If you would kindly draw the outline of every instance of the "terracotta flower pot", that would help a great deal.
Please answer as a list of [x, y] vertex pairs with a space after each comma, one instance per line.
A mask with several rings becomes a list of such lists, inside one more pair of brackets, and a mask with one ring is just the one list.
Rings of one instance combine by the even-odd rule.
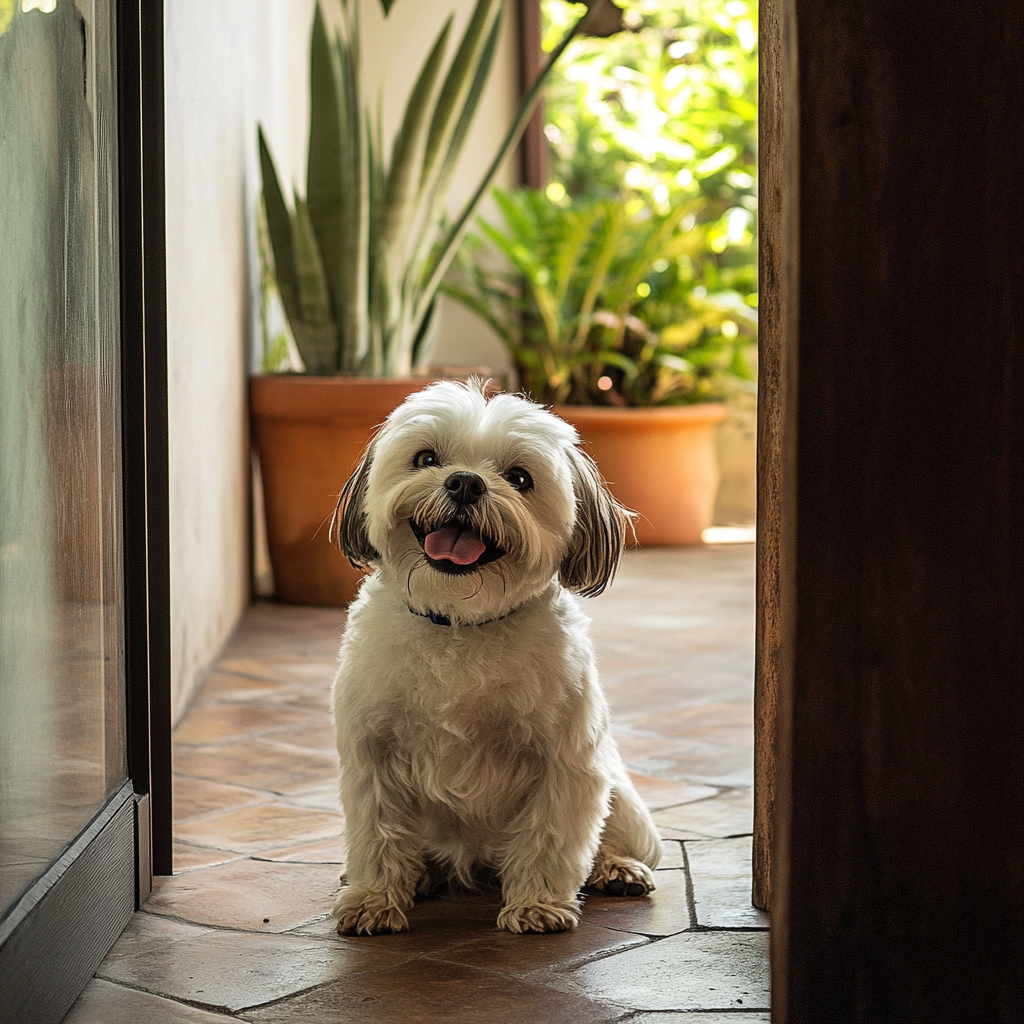
[[354, 598], [362, 576], [328, 539], [328, 526], [343, 485], [355, 467], [374, 430], [409, 395], [425, 387], [430, 378], [376, 378], [269, 375], [250, 379], [251, 409], [263, 483], [269, 548], [278, 599], [301, 604], [346, 605]]
[[725, 405], [707, 403], [689, 406], [649, 408], [616, 408], [577, 406], [554, 406], [554, 412], [575, 426], [617, 499], [640, 514], [635, 522], [636, 541], [643, 546], [700, 544], [702, 531], [711, 524], [719, 480], [714, 433], [715, 425], [726, 417]]

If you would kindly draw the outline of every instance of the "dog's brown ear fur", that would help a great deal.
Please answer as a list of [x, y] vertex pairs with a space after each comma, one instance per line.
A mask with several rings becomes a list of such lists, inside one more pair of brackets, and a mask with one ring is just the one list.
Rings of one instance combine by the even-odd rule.
[[613, 579], [621, 558], [627, 529], [631, 529], [631, 520], [634, 514], [621, 505], [610, 493], [593, 459], [575, 447], [570, 454], [571, 468], [576, 505], [576, 522], [567, 553], [560, 566], [559, 579], [564, 587], [584, 597], [598, 596]]
[[370, 442], [359, 463], [343, 487], [331, 523], [329, 536], [336, 535], [339, 548], [356, 568], [366, 568], [373, 562], [379, 560], [380, 555], [371, 543], [367, 532], [365, 502], [368, 480], [373, 457], [374, 442]]

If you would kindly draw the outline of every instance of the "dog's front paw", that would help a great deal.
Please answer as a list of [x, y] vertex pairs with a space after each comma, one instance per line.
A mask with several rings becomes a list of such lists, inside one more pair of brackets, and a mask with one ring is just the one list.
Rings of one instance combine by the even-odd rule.
[[404, 912], [413, 902], [388, 891], [377, 892], [348, 888], [340, 893], [334, 906], [333, 915], [337, 922], [337, 933], [348, 935], [370, 935], [397, 933], [409, 929], [408, 920]]
[[632, 858], [611, 856], [599, 857], [587, 882], [587, 887], [609, 896], [645, 896], [656, 888], [653, 875], [649, 868], [641, 862]]
[[518, 934], [531, 932], [536, 933], [560, 932], [575, 929], [578, 923], [579, 908], [575, 901], [554, 903], [542, 902], [503, 906], [497, 920], [498, 927]]

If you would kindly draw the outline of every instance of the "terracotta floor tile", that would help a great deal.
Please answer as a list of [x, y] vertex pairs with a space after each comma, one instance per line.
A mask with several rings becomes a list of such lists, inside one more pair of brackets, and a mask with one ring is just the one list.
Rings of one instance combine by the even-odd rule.
[[[390, 950], [412, 954], [418, 952], [437, 958], [501, 973], [521, 976], [540, 969], [558, 968], [566, 969], [605, 953], [628, 948], [647, 941], [646, 937], [600, 926], [588, 920], [586, 914], [575, 931], [550, 935], [513, 935], [498, 928], [496, 922], [501, 905], [501, 891], [495, 887], [476, 893], [458, 893], [419, 900], [409, 914], [410, 930], [399, 934], [369, 938], [364, 941], [379, 942]], [[294, 933], [329, 938], [336, 934], [333, 918], [326, 918], [298, 929]]]
[[593, 924], [643, 935], [662, 937], [683, 931], [693, 926], [689, 909], [685, 872], [679, 869], [658, 872], [655, 879], [657, 888], [650, 896], [637, 898], [604, 896], [588, 893], [583, 913], [584, 918]]
[[331, 711], [310, 712], [303, 723], [273, 734], [275, 742], [288, 745], [300, 749], [306, 749], [335, 754], [337, 749], [336, 734]]
[[748, 746], [752, 735], [752, 711], [749, 701], [736, 701], [694, 705], [661, 712], [655, 715], [630, 718], [630, 725], [633, 729], [664, 737], [698, 737], [711, 736], [716, 744]]
[[290, 804], [308, 807], [320, 808], [342, 813], [337, 770], [335, 769], [330, 778], [311, 786], [295, 790], [288, 794], [287, 800]]
[[315, 919], [331, 908], [339, 883], [336, 865], [286, 864], [241, 860], [236, 862], [186, 874], [154, 879], [154, 890], [144, 905], [147, 912], [166, 915], [192, 922], [249, 931], [285, 932]]
[[337, 652], [340, 647], [340, 634], [337, 647], [333, 652], [323, 652], [320, 657], [306, 659], [283, 656], [251, 657], [234, 657], [227, 655], [218, 660], [216, 670], [222, 673], [230, 673], [253, 680], [267, 680], [279, 683], [291, 683], [329, 685], [337, 671]]
[[706, 837], [721, 838], [749, 834], [753, 832], [753, 794], [751, 789], [744, 788], [727, 791], [717, 797], [655, 812], [654, 817], [656, 824], [682, 830]]
[[194, 939], [211, 932], [212, 928], [179, 922], [143, 911], [137, 911], [132, 915], [124, 931], [115, 943], [108, 955], [107, 962], [114, 962], [159, 948], [166, 948], [177, 942]]
[[215, 1011], [235, 1012], [344, 978], [348, 985], [357, 973], [400, 964], [402, 958], [370, 944], [326, 942], [306, 936], [246, 934], [218, 930], [163, 948], [157, 947], [100, 967], [101, 976], [111, 981], [127, 983], [164, 996], [187, 1001]]
[[310, 712], [288, 707], [250, 703], [229, 703], [194, 708], [183, 718], [174, 731], [174, 744], [203, 745], [269, 732], [277, 733], [310, 721]]
[[269, 803], [214, 813], [182, 823], [175, 828], [176, 838], [189, 843], [249, 854], [280, 846], [282, 839], [290, 839], [296, 844], [306, 841], [321, 840], [339, 835], [343, 827], [342, 816], [325, 810], [304, 809], [276, 803]]
[[[144, 913], [137, 914], [99, 972], [132, 988], [94, 981], [73, 1024], [181, 1021], [196, 1024], [242, 1019], [269, 1024], [449, 1021], [551, 1024], [629, 1019], [631, 1024], [762, 1024], [766, 1019], [766, 936], [749, 903], [749, 839], [721, 839], [751, 831], [753, 608], [753, 548], [644, 550], [628, 553], [614, 587], [583, 607], [592, 616], [600, 669], [611, 704], [615, 735], [639, 790], [655, 808], [666, 851], [651, 898], [588, 897], [579, 930], [553, 936], [514, 936], [496, 929], [500, 892], [455, 893], [416, 904], [408, 934], [367, 938], [338, 937], [329, 913], [345, 858], [329, 695], [345, 615], [340, 611], [261, 602], [250, 608], [175, 736], [177, 839], [177, 865], [190, 871], [158, 882]], [[687, 841], [693, 878], [689, 901], [681, 841]], [[693, 931], [698, 925], [747, 931]]]
[[[453, 904], [434, 899], [419, 900], [408, 914], [410, 927], [408, 931], [392, 935], [368, 937], [358, 937], [356, 941], [378, 944], [391, 951], [409, 956], [428, 954], [445, 958], [453, 950], [476, 940], [491, 939], [499, 933], [496, 920], [500, 904], [496, 903], [492, 906], [465, 903]], [[326, 919], [300, 931], [304, 933], [316, 933], [326, 938], [336, 934], [336, 926], [333, 919]]]
[[269, 739], [258, 738], [250, 741], [238, 741], [213, 747], [176, 747], [175, 752], [175, 769], [181, 774], [265, 790], [285, 795], [329, 782], [337, 777], [337, 756], [313, 751], [301, 751], [276, 745]]
[[622, 1016], [622, 1011], [581, 995], [573, 995], [486, 971], [427, 958], [422, 958], [325, 986], [277, 1004], [243, 1014], [245, 1019], [260, 1024], [411, 1024], [566, 1024], [605, 1024]]
[[552, 982], [564, 990], [640, 1010], [710, 1010], [714, 1009], [765, 1010], [769, 1008], [768, 933], [752, 932], [690, 932], [674, 935], [652, 945], [630, 950], [555, 978]]
[[89, 983], [64, 1019], [63, 1024], [152, 1024], [228, 1024], [238, 1018], [204, 1010], [165, 998], [129, 988], [94, 977]]
[[253, 857], [257, 860], [289, 862], [296, 863], [317, 863], [332, 864], [340, 866], [344, 864], [346, 852], [344, 837], [340, 833], [334, 837], [321, 841], [261, 851]]
[[733, 839], [709, 840], [686, 843], [686, 853], [692, 885], [696, 918], [699, 926], [713, 928], [768, 928], [768, 915], [752, 906], [750, 901], [752, 884], [751, 868], [752, 858], [752, 837]]
[[172, 801], [176, 823], [214, 811], [266, 802], [273, 799], [273, 795], [262, 791], [220, 783], [205, 779], [201, 779], [175, 774], [172, 781], [173, 787]]
[[714, 795], [717, 791], [711, 787], [670, 779], [666, 779], [631, 771], [630, 776], [641, 797], [652, 810], [668, 807], [703, 799]]
[[539, 935], [516, 935], [495, 928], [492, 935], [459, 945], [446, 952], [431, 954], [436, 958], [513, 976], [530, 976], [534, 980], [542, 980], [546, 972], [568, 970], [586, 962], [649, 942], [646, 937], [596, 925], [584, 918], [575, 930], [562, 933]]
[[283, 697], [291, 690], [292, 684], [287, 681], [264, 678], [257, 678], [225, 671], [215, 670], [208, 675], [191, 702], [191, 709], [224, 703], [250, 703], [279, 704], [284, 702]]
[[192, 845], [175, 840], [172, 847], [173, 869], [175, 874], [186, 872], [226, 863], [241, 859], [242, 855], [235, 851]]
[[659, 871], [673, 869], [683, 868], [684, 864], [681, 843], [673, 840], [662, 840], [662, 856], [657, 869]]
[[624, 759], [629, 770], [661, 777], [679, 779], [698, 785], [704, 785], [716, 788], [729, 788], [750, 787], [753, 783], [753, 747], [733, 748], [693, 739], [680, 738], [665, 741], [666, 746], [659, 747], [650, 757], [636, 756]]

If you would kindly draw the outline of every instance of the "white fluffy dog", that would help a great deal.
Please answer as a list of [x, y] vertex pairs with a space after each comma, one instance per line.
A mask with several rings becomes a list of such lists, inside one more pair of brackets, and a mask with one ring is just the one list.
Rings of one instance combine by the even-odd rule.
[[352, 605], [333, 696], [348, 850], [347, 881], [333, 909], [341, 934], [402, 932], [416, 893], [427, 893], [440, 874], [471, 885], [476, 871], [491, 870], [501, 882], [503, 902], [497, 925], [513, 932], [550, 932], [575, 928], [580, 911], [579, 891], [586, 883], [608, 894], [636, 896], [650, 892], [661, 846], [649, 813], [630, 782], [609, 730], [608, 708], [598, 682], [586, 619], [572, 594], [598, 595], [610, 581], [620, 558], [628, 516], [608, 493], [592, 461], [578, 449], [575, 429], [534, 403], [506, 394], [487, 399], [481, 387], [442, 382], [412, 396], [390, 416], [342, 493], [336, 525], [341, 548], [354, 562], [375, 568]]

